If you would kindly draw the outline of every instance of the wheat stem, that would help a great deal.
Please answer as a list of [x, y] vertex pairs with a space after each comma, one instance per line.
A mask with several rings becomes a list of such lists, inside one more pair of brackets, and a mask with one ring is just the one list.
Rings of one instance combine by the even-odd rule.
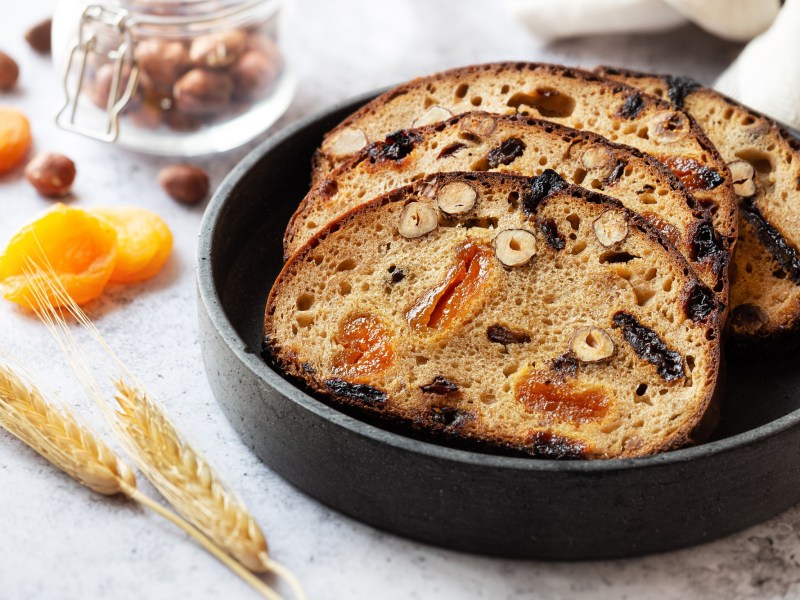
[[278, 577], [284, 580], [292, 591], [292, 592], [298, 600], [307, 600], [306, 594], [295, 574], [283, 565], [266, 556], [263, 557], [264, 563], [268, 569]]
[[221, 562], [248, 584], [263, 597], [269, 600], [282, 600], [280, 596], [239, 562], [222, 550], [194, 526], [171, 511], [162, 506], [136, 488], [132, 488], [124, 493], [142, 505], [176, 525], [189, 535], [213, 556]]

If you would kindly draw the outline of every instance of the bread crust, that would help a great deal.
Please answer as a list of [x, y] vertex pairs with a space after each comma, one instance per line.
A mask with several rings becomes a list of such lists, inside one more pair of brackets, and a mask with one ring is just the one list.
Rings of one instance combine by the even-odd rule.
[[[737, 234], [737, 207], [730, 174], [726, 164], [700, 126], [687, 113], [680, 117], [686, 125], [686, 136], [679, 142], [660, 143], [653, 140], [653, 122], [668, 111], [676, 112], [670, 104], [632, 87], [587, 71], [558, 65], [520, 62], [499, 62], [453, 69], [413, 80], [383, 94], [354, 113], [326, 135], [313, 163], [312, 180], [318, 182], [349, 156], [335, 156], [328, 150], [344, 130], [364, 131], [368, 143], [378, 141], [393, 131], [414, 126], [413, 116], [438, 102], [454, 115], [477, 109], [493, 112], [529, 114], [579, 129], [588, 129], [616, 141], [631, 145], [662, 159], [690, 159], [714, 172], [713, 188], [695, 190], [696, 198], [714, 207], [716, 229], [734, 245]], [[473, 96], [467, 91], [458, 99], [460, 86], [484, 88], [487, 93]], [[567, 102], [564, 108], [553, 100], [560, 93]]]
[[[731, 292], [731, 335], [734, 348], [772, 348], [778, 350], [797, 344], [800, 330], [800, 256], [797, 251], [800, 244], [800, 219], [790, 218], [797, 212], [796, 203], [800, 196], [800, 142], [784, 127], [772, 119], [688, 78], [652, 74], [611, 67], [598, 67], [597, 71], [610, 78], [621, 81], [654, 95], [691, 114], [699, 121], [722, 155], [728, 162], [745, 159], [756, 166], [755, 194], [740, 198], [740, 240], [733, 260], [732, 269], [737, 281]], [[770, 161], [768, 170], [764, 161]]]
[[[448, 173], [428, 176], [412, 185], [386, 193], [368, 203], [358, 206], [327, 225], [293, 255], [285, 265], [270, 293], [265, 309], [264, 354], [279, 370], [334, 406], [347, 407], [360, 417], [368, 416], [381, 424], [420, 434], [435, 441], [471, 446], [490, 451], [553, 458], [592, 458], [641, 456], [656, 453], [691, 443], [699, 430], [708, 431], [710, 423], [716, 420], [716, 412], [712, 410], [720, 362], [720, 308], [717, 303], [702, 320], [686, 326], [705, 340], [693, 359], [699, 365], [689, 379], [702, 382], [696, 396], [692, 396], [692, 408], [681, 417], [681, 424], [662, 438], [647, 439], [612, 451], [594, 446], [594, 440], [561, 435], [557, 430], [537, 429], [522, 443], [519, 438], [497, 436], [472, 425], [455, 427], [448, 420], [461, 418], [456, 411], [442, 420], [436, 420], [428, 412], [397, 407], [392, 392], [366, 386], [349, 395], [339, 393], [325, 382], [327, 375], [301, 355], [305, 351], [291, 345], [290, 338], [276, 315], [277, 306], [285, 306], [289, 285], [306, 266], [332, 256], [334, 244], [364, 227], [366, 223], [386, 223], [385, 212], [399, 209], [411, 200], [423, 197], [435, 185], [437, 190], [451, 182], [465, 182], [508, 193], [527, 193], [538, 179], [495, 173]], [[652, 245], [659, 264], [670, 264], [681, 281], [682, 298], [685, 302], [685, 291], [701, 284], [684, 258], [665, 237], [644, 218], [626, 209], [616, 200], [572, 186], [557, 184], [544, 192], [533, 207], [529, 219], [536, 219], [557, 202], [570, 202], [595, 214], [612, 209], [623, 215], [628, 227], [642, 234]], [[387, 231], [384, 241], [389, 244], [398, 243], [398, 235]], [[327, 331], [326, 340], [336, 336], [334, 331]], [[326, 305], [318, 310], [333, 310]], [[458, 411], [464, 407], [460, 405], [452, 409]], [[382, 399], [377, 397], [378, 392], [386, 396]]]

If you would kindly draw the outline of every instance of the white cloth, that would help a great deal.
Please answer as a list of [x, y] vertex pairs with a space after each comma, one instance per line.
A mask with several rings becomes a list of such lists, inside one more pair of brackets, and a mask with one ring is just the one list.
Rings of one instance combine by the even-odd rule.
[[601, 34], [659, 31], [673, 28], [690, 21], [719, 37], [736, 41], [747, 41], [767, 29], [780, 9], [780, 0], [506, 0], [506, 6], [516, 16], [539, 38], [548, 41], [566, 37]]
[[529, 28], [535, 36], [545, 41], [578, 36], [658, 31], [671, 29], [691, 21], [711, 33], [725, 39], [742, 42], [751, 40], [738, 57], [718, 79], [714, 87], [721, 92], [800, 131], [800, 0], [785, 0], [783, 7], [779, 0], [505, 0], [507, 8]]
[[800, 0], [787, 0], [772, 26], [746, 46], [739, 56], [718, 79], [714, 86], [718, 90], [738, 100], [749, 107], [766, 114], [796, 129], [800, 129]]

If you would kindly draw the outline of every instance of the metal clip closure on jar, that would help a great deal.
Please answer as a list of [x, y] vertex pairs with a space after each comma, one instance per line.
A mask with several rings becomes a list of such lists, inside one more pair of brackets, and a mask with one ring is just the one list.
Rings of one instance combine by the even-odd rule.
[[156, 154], [189, 156], [222, 151], [241, 145], [269, 127], [288, 107], [296, 87], [277, 45], [277, 16], [280, 0], [195, 0], [189, 2], [126, 0], [93, 0], [59, 0], [53, 23], [54, 58], [63, 68], [64, 102], [55, 119], [59, 127], [101, 140]]
[[[64, 129], [108, 142], [116, 141], [119, 131], [119, 114], [129, 102], [138, 83], [139, 69], [133, 58], [133, 42], [130, 30], [127, 25], [128, 13], [124, 10], [115, 10], [92, 4], [82, 13], [78, 39], [70, 49], [63, 80], [65, 103], [56, 115], [56, 123]], [[99, 56], [111, 66], [106, 97], [106, 122], [104, 128], [79, 124], [77, 115], [81, 93], [86, 85], [87, 62], [92, 54]], [[70, 76], [77, 67], [77, 78], [73, 84]], [[109, 30], [101, 33], [103, 27]], [[116, 37], [118, 44], [112, 43]]]

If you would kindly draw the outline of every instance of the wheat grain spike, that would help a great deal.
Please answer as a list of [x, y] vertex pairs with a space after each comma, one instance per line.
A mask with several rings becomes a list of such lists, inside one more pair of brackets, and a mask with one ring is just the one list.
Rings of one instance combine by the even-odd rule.
[[141, 471], [178, 512], [254, 572], [265, 572], [269, 570], [267, 544], [261, 529], [244, 505], [223, 483], [203, 457], [187, 443], [174, 426], [160, 405], [151, 399], [141, 387], [130, 385], [118, 379], [115, 383], [118, 410], [114, 411], [112, 426], [122, 434], [122, 440], [127, 450]]
[[60, 469], [90, 489], [103, 495], [126, 494], [136, 487], [135, 477], [130, 467], [118, 457], [103, 441], [96, 437], [64, 406], [47, 400], [30, 380], [9, 366], [0, 364], [0, 425]]

